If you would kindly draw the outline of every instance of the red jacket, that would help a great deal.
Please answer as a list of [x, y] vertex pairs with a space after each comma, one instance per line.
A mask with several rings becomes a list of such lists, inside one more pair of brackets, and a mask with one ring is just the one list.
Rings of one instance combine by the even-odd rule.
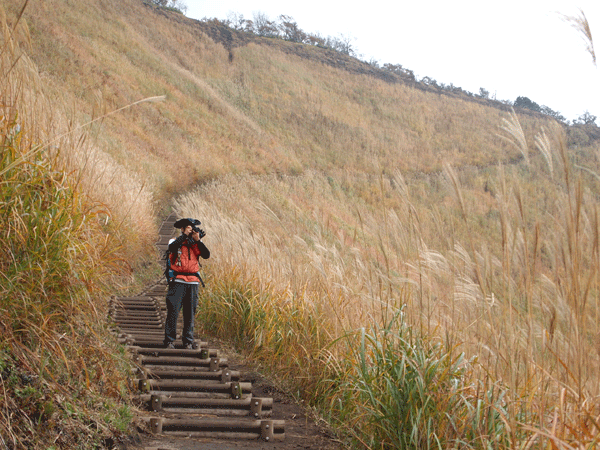
[[[171, 267], [175, 272], [188, 273], [198, 273], [200, 267], [199, 260], [199, 256], [207, 260], [210, 256], [210, 252], [206, 246], [201, 241], [197, 241], [190, 243], [186, 236], [183, 234], [169, 244], [169, 255]], [[187, 282], [200, 282], [199, 278], [194, 275], [188, 275], [178, 274], [175, 278]]]

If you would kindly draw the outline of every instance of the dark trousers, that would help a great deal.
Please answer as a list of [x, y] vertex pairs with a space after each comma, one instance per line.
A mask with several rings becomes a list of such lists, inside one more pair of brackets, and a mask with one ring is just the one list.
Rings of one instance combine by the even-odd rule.
[[179, 312], [183, 308], [183, 326], [182, 339], [183, 345], [194, 344], [194, 321], [198, 300], [198, 284], [188, 284], [173, 282], [169, 287], [166, 299], [167, 311], [167, 317], [165, 323], [165, 332], [164, 345], [172, 343], [176, 340], [177, 324]]

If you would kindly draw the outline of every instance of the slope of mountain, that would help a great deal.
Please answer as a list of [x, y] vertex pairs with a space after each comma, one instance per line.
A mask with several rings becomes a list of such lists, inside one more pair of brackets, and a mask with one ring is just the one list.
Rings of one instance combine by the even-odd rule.
[[[514, 114], [503, 105], [427, 87], [330, 50], [236, 32], [216, 22], [200, 22], [138, 0], [30, 0], [20, 21], [29, 30], [18, 34], [37, 88], [48, 102], [25, 102], [20, 111], [35, 110], [39, 116], [58, 118], [50, 127], [36, 122], [46, 159], [62, 161], [56, 170], [86, 203], [78, 233], [91, 223], [99, 236], [88, 259], [129, 283], [157, 274], [149, 263], [154, 228], [165, 210], [202, 218], [213, 257], [204, 269], [208, 282], [201, 299], [203, 329], [233, 343], [268, 366], [299, 398], [322, 411], [344, 437], [354, 438], [356, 446], [419, 448], [442, 443], [469, 448], [506, 448], [550, 436], [558, 442], [594, 442], [590, 417], [597, 417], [597, 405], [598, 332], [590, 318], [598, 317], [598, 226], [596, 202], [600, 189], [595, 128], [565, 127], [544, 115], [521, 111]], [[35, 403], [69, 412], [61, 395], [43, 395]], [[72, 277], [88, 298], [96, 286], [85, 277]], [[9, 23], [14, 24], [22, 4], [4, 4]], [[409, 403], [400, 394], [414, 388], [426, 397]], [[7, 143], [19, 124], [16, 118], [5, 126]], [[70, 374], [70, 383], [89, 383], [89, 379]], [[425, 436], [410, 432], [431, 426], [435, 428]], [[114, 349], [98, 357], [111, 360]]]
[[[133, 0], [122, 2], [107, 0], [100, 2], [34, 2], [24, 11], [33, 42], [31, 56], [55, 94], [75, 111], [91, 118], [148, 97], [167, 96], [164, 102], [138, 105], [103, 120], [100, 145], [120, 163], [141, 173], [156, 184], [158, 192], [173, 192], [227, 173], [299, 173], [308, 167], [320, 170], [347, 170], [378, 173], [381, 168], [428, 172], [441, 170], [441, 160], [450, 160], [455, 165], [485, 165], [514, 159], [517, 153], [496, 136], [504, 111], [475, 102], [423, 90], [347, 56], [323, 49], [239, 33], [214, 23], [204, 23]], [[523, 118], [527, 134], [547, 120], [541, 116]]]

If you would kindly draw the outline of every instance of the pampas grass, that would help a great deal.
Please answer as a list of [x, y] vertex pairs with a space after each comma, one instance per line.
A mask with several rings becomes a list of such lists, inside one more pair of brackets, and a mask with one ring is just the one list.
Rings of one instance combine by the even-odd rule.
[[[594, 403], [599, 394], [594, 374], [600, 367], [596, 345], [598, 333], [593, 321], [599, 314], [596, 288], [598, 281], [596, 208], [592, 197], [584, 195], [585, 178], [573, 172], [573, 154], [563, 146], [552, 146], [562, 138], [540, 132], [537, 142], [540, 153], [514, 166], [487, 170], [485, 184], [479, 184], [477, 172], [457, 170], [448, 165], [443, 174], [420, 179], [411, 174], [373, 179], [356, 174], [308, 172], [301, 176], [230, 176], [180, 197], [174, 206], [179, 214], [202, 218], [207, 230], [206, 244], [214, 251], [209, 270], [209, 290], [200, 309], [209, 312], [204, 323], [208, 331], [231, 337], [280, 373], [305, 398], [332, 412], [331, 420], [346, 416], [355, 439], [369, 448], [396, 442], [366, 426], [371, 421], [393, 431], [378, 415], [394, 421], [397, 414], [378, 407], [403, 403], [381, 390], [375, 394], [376, 378], [396, 369], [389, 357], [379, 356], [381, 339], [410, 332], [419, 351], [432, 352], [436, 361], [457, 361], [456, 392], [447, 391], [436, 402], [435, 415], [443, 409], [454, 422], [449, 428], [424, 409], [419, 411], [435, 441], [425, 444], [417, 434], [407, 447], [510, 448], [572, 442], [591, 445], [599, 430], [589, 424], [598, 413]], [[515, 114], [508, 132], [521, 129]], [[546, 176], [557, 167], [562, 171], [559, 179]], [[301, 331], [307, 329], [327, 330], [312, 336]], [[371, 330], [369, 339], [356, 333], [363, 328]], [[418, 374], [428, 362], [414, 362]], [[366, 400], [378, 402], [357, 412]], [[443, 377], [444, 365], [431, 369]], [[363, 400], [352, 394], [367, 389]], [[394, 352], [406, 353], [393, 343]], [[399, 313], [403, 319], [390, 325]], [[457, 392], [470, 392], [463, 399]], [[361, 341], [364, 349], [355, 354]]]

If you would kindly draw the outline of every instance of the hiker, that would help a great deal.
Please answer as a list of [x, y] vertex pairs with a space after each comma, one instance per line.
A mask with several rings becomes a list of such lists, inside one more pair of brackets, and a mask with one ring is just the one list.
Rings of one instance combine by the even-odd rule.
[[183, 322], [182, 342], [185, 349], [195, 349], [194, 332], [194, 322], [196, 309], [198, 301], [198, 288], [200, 283], [204, 285], [199, 273], [199, 258], [208, 259], [211, 253], [201, 240], [206, 233], [197, 227], [200, 223], [198, 219], [184, 218], [175, 222], [174, 227], [181, 229], [181, 234], [178, 238], [170, 240], [167, 253], [167, 265], [172, 271], [166, 298], [167, 310], [167, 317], [165, 323], [165, 331], [164, 344], [166, 348], [175, 348], [174, 343], [176, 339], [178, 314], [183, 308]]

